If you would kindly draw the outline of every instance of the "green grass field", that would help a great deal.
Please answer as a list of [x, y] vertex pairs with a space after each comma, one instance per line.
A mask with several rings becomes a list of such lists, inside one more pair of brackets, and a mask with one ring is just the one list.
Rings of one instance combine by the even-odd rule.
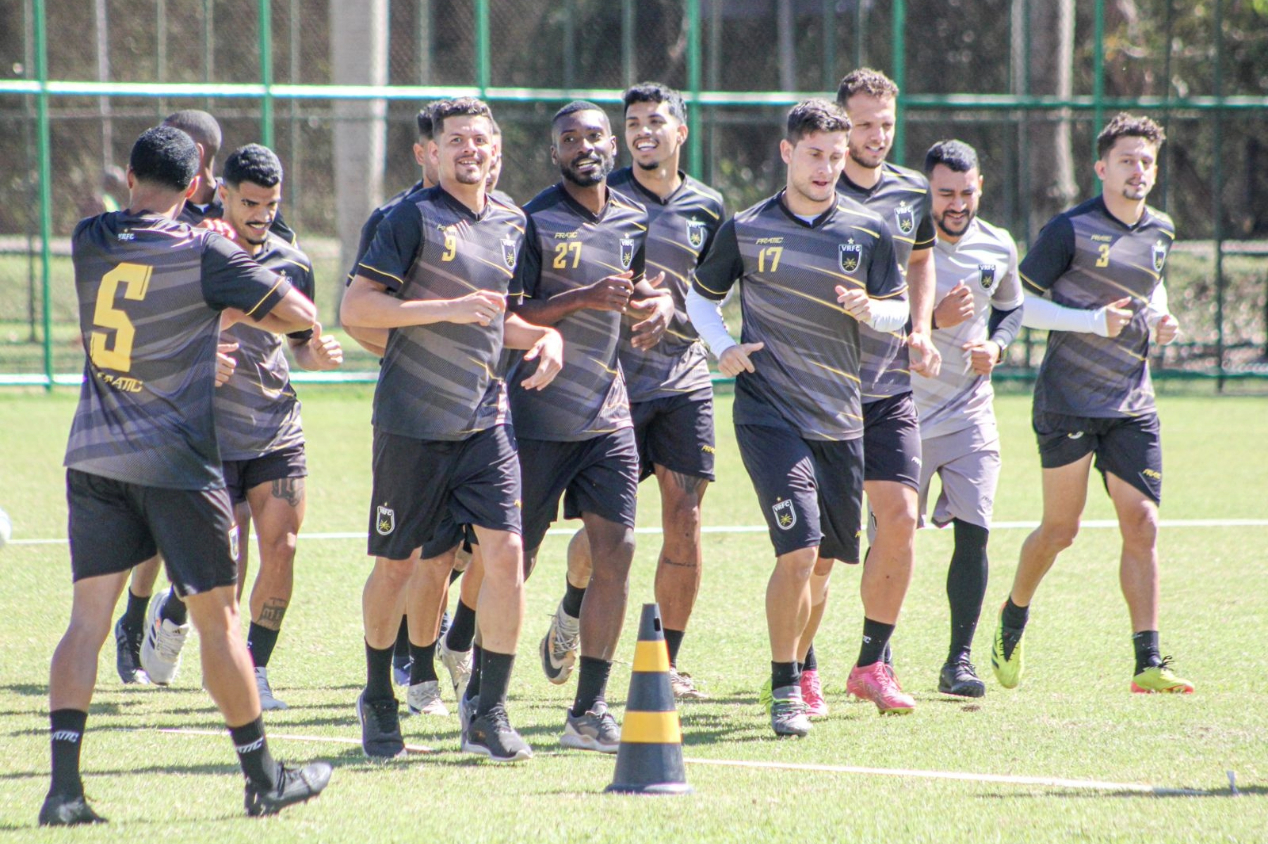
[[[680, 707], [693, 797], [641, 798], [602, 795], [613, 774], [612, 758], [558, 750], [557, 739], [574, 688], [550, 686], [537, 666], [536, 647], [562, 589], [564, 536], [548, 538], [530, 588], [525, 638], [512, 688], [511, 717], [537, 751], [533, 761], [499, 768], [458, 753], [457, 718], [404, 720], [406, 741], [436, 749], [388, 766], [367, 764], [358, 745], [285, 738], [357, 739], [353, 703], [364, 676], [359, 597], [368, 567], [362, 539], [301, 539], [296, 595], [271, 670], [274, 689], [292, 708], [267, 716], [275, 754], [287, 760], [330, 759], [338, 769], [324, 797], [273, 819], [253, 822], [242, 814], [240, 777], [217, 713], [200, 686], [194, 642], [171, 689], [122, 687], [113, 670], [113, 638], [104, 651], [83, 754], [87, 793], [112, 825], [58, 833], [33, 826], [47, 783], [47, 663], [68, 618], [70, 583], [66, 545], [14, 543], [0, 552], [0, 733], [5, 739], [0, 774], [0, 840], [335, 841], [789, 841], [984, 842], [1067, 841], [1251, 842], [1268, 838], [1268, 565], [1268, 526], [1164, 527], [1162, 644], [1199, 691], [1188, 697], [1135, 696], [1126, 692], [1132, 667], [1127, 614], [1117, 587], [1117, 531], [1088, 527], [1038, 593], [1027, 638], [1028, 673], [1020, 689], [1006, 692], [989, 678], [990, 617], [1007, 591], [1025, 529], [1000, 527], [991, 540], [992, 578], [975, 654], [989, 691], [979, 703], [945, 699], [934, 691], [946, 641], [945, 570], [952, 542], [946, 532], [921, 532], [916, 576], [894, 643], [899, 677], [919, 702], [910, 718], [878, 718], [873, 705], [847, 701], [843, 682], [857, 652], [861, 619], [856, 570], [837, 569], [833, 600], [816, 646], [832, 712], [806, 740], [775, 741], [755, 697], [769, 665], [762, 598], [773, 555], [764, 532], [707, 533], [705, 580], [680, 661], [713, 698]], [[1264, 400], [1171, 396], [1161, 399], [1166, 461], [1165, 520], [1265, 518]], [[12, 516], [18, 541], [65, 536], [65, 497], [60, 461], [76, 395], [66, 389], [53, 394], [0, 392], [0, 503]], [[311, 476], [307, 533], [363, 531], [369, 492], [370, 388], [311, 387], [303, 391]], [[995, 517], [1003, 524], [1039, 516], [1039, 472], [1024, 396], [997, 401], [1005, 458]], [[763, 523], [733, 444], [726, 398], [720, 404], [718, 481], [706, 496], [705, 524], [719, 528]], [[839, 771], [720, 766], [702, 760], [893, 769], [1128, 783], [1196, 791], [1186, 796]], [[640, 533], [624, 641], [609, 689], [618, 713], [625, 696], [639, 605], [649, 598], [659, 538]], [[644, 484], [640, 525], [654, 528], [659, 514], [655, 488]], [[1095, 521], [1113, 517], [1097, 481], [1086, 516]], [[156, 727], [208, 731], [211, 735], [159, 733]], [[1231, 795], [1226, 772], [1235, 771], [1241, 796]]]

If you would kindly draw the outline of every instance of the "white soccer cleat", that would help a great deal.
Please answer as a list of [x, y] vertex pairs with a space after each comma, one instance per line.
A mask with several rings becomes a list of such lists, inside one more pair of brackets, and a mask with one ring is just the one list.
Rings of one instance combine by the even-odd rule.
[[288, 705], [283, 701], [275, 697], [267, 676], [267, 667], [256, 667], [254, 671], [258, 694], [262, 710], [267, 711], [288, 709]]
[[410, 685], [407, 692], [407, 707], [410, 714], [420, 714], [438, 716], [447, 716], [451, 713], [441, 699], [439, 682], [434, 680]]
[[181, 651], [191, 628], [189, 622], [179, 625], [160, 617], [161, 609], [172, 594], [170, 589], [151, 602], [147, 611], [145, 634], [140, 653], [141, 666], [153, 684], [166, 685], [171, 683], [179, 668]]
[[460, 651], [450, 650], [447, 644], [446, 638], [442, 637], [439, 642], [438, 651], [439, 658], [449, 674], [457, 697], [461, 698], [471, 677], [472, 669], [472, 650]]

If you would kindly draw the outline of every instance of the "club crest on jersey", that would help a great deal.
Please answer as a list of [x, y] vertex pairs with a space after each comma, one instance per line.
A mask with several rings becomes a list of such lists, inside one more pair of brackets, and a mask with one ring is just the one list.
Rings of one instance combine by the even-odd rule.
[[508, 269], [515, 269], [517, 257], [516, 243], [513, 238], [501, 238], [502, 255], [505, 263]]
[[1152, 252], [1153, 265], [1156, 272], [1162, 272], [1167, 255], [1166, 246], [1161, 240], [1153, 245]]
[[376, 513], [376, 530], [379, 535], [384, 536], [390, 535], [395, 530], [395, 515], [394, 510], [384, 505], [378, 505]]
[[848, 242], [843, 244], [839, 244], [838, 253], [840, 268], [847, 273], [854, 273], [859, 267], [862, 260], [862, 246], [850, 238]]
[[795, 526], [797, 522], [797, 516], [793, 499], [777, 501], [771, 508], [776, 519], [776, 523], [781, 530], [789, 530]]
[[915, 210], [906, 201], [902, 201], [895, 210], [896, 223], [899, 230], [903, 235], [910, 235], [915, 229]]
[[706, 232], [705, 223], [697, 220], [688, 220], [686, 224], [687, 229], [688, 241], [692, 248], [699, 249], [703, 246], [705, 240]]
[[983, 289], [990, 289], [995, 279], [996, 265], [992, 264], [980, 264], [978, 268], [979, 270], [979, 281]]
[[619, 258], [623, 270], [629, 270], [633, 261], [635, 249], [635, 243], [632, 238], [626, 237], [620, 240], [620, 247]]

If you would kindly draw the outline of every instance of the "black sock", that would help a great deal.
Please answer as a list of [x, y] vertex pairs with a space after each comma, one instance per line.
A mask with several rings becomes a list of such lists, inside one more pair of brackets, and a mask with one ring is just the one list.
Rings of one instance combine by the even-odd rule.
[[429, 645], [421, 646], [410, 644], [411, 667], [410, 672], [410, 685], [417, 685], [424, 682], [436, 681], [438, 677], [435, 670], [434, 663], [437, 642], [433, 642]]
[[562, 603], [564, 613], [573, 618], [579, 618], [582, 604], [586, 591], [586, 587], [576, 587], [566, 579], [566, 591]]
[[988, 573], [987, 543], [989, 531], [983, 527], [958, 519], [954, 519], [954, 549], [947, 575], [946, 590], [950, 607], [951, 631], [948, 663], [968, 658], [986, 592]]
[[882, 623], [865, 617], [861, 647], [857, 665], [862, 668], [874, 664], [882, 659], [885, 649], [894, 630], [895, 625]]
[[771, 677], [772, 689], [777, 689], [788, 686], [798, 685], [800, 680], [800, 673], [797, 662], [779, 662], [771, 661]]
[[407, 620], [407, 616], [403, 615], [398, 630], [398, 634], [393, 647], [393, 661], [395, 665], [403, 666], [407, 663], [410, 657], [410, 645]]
[[677, 657], [686, 631], [672, 630], [665, 628], [663, 632], [667, 646], [669, 657], [670, 666], [676, 666]]
[[169, 620], [174, 624], [181, 626], [187, 623], [187, 610], [186, 606], [176, 593], [173, 588], [169, 593], [160, 610], [160, 617], [165, 620]]
[[127, 604], [123, 619], [123, 626], [133, 631], [143, 630], [150, 597], [138, 597], [129, 589], [127, 595]]
[[450, 651], [466, 651], [471, 649], [474, 638], [476, 625], [476, 611], [460, 599], [457, 604], [446, 639], [446, 645]]
[[1150, 630], [1135, 633], [1132, 637], [1136, 662], [1135, 673], [1139, 674], [1150, 667], [1157, 666], [1162, 663], [1159, 648], [1159, 632]]
[[484, 715], [497, 706], [504, 706], [508, 687], [515, 658], [515, 654], [503, 654], [481, 649], [481, 683], [479, 697], [476, 709], [476, 718]]
[[251, 621], [248, 629], [247, 646], [256, 667], [267, 667], [278, 638], [280, 631], [267, 628]]
[[393, 648], [378, 649], [371, 647], [367, 641], [365, 647], [367, 670], [367, 680], [364, 696], [366, 700], [387, 699], [396, 699], [392, 687], [392, 668]]
[[468, 700], [477, 700], [481, 689], [481, 670], [483, 649], [478, 645], [473, 644], [470, 649], [471, 651], [471, 675], [464, 696]]
[[88, 712], [72, 709], [57, 709], [50, 713], [50, 735], [52, 759], [52, 780], [49, 793], [77, 797], [83, 797], [83, 789], [80, 773], [80, 753]]
[[1010, 594], [1001, 613], [1001, 622], [1003, 627], [1010, 629], [1019, 633], [1025, 629], [1028, 619], [1029, 606], [1021, 607], [1014, 604]]
[[597, 703], [605, 700], [606, 687], [612, 663], [599, 658], [582, 656], [579, 659], [579, 674], [577, 692], [571, 712], [574, 718], [594, 709]]
[[238, 727], [230, 727], [229, 732], [237, 753], [242, 770], [251, 783], [271, 789], [277, 786], [278, 766], [270, 754], [264, 732], [263, 715], [251, 722]]
[[805, 659], [801, 664], [801, 671], [817, 671], [817, 660], [813, 644], [812, 643], [807, 651]]

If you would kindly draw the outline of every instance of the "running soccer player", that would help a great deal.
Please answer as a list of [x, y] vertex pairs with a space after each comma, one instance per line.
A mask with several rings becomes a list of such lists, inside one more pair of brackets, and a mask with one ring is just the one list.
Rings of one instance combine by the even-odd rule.
[[[560, 744], [570, 748], [616, 753], [621, 732], [605, 701], [606, 686], [624, 618], [634, 543], [635, 505], [639, 476], [638, 453], [624, 380], [618, 360], [622, 315], [633, 312], [641, 318], [630, 330], [638, 347], [657, 343], [674, 313], [673, 299], [644, 279], [648, 215], [643, 205], [607, 185], [618, 146], [605, 113], [593, 103], [574, 100], [553, 116], [551, 159], [561, 170], [561, 182], [543, 191], [525, 206], [535, 230], [529, 246], [540, 266], [539, 277], [526, 279], [525, 299], [511, 306], [530, 322], [556, 326], [564, 338], [566, 367], [549, 389], [533, 392], [512, 387], [511, 402], [524, 482], [524, 539], [530, 573], [563, 496], [565, 517], [583, 519], [593, 572], [578, 610], [579, 680], [573, 705], [567, 716]], [[531, 374], [521, 364], [514, 370], [513, 382]]]
[[200, 634], [205, 684], [225, 719], [246, 779], [245, 804], [248, 815], [270, 814], [319, 794], [329, 781], [332, 767], [320, 761], [292, 771], [275, 762], [269, 752], [249, 653], [241, 639], [235, 591], [236, 567], [230, 551], [232, 513], [223, 478], [212, 412], [217, 343], [223, 311], [232, 320], [249, 318], [268, 330], [297, 332], [314, 324], [316, 308], [286, 280], [261, 267], [223, 237], [175, 221], [187, 196], [197, 189], [198, 150], [189, 135], [168, 126], [145, 131], [132, 147], [128, 174], [129, 208], [80, 221], [71, 239], [86, 361], [83, 385], [66, 452], [73, 597], [70, 623], [52, 658], [49, 684], [52, 763], [52, 784], [38, 816], [41, 826], [103, 822], [85, 800], [80, 771], [80, 751], [97, 671], [98, 655], [111, 626], [111, 613], [132, 567], [160, 552]]
[[[1060, 552], [1073, 544], [1085, 504], [1093, 457], [1116, 511], [1122, 539], [1120, 584], [1129, 609], [1135, 657], [1131, 692], [1193, 693], [1194, 684], [1176, 675], [1160, 652], [1158, 628], [1159, 579], [1157, 537], [1162, 480], [1160, 429], [1148, 364], [1151, 329], [1160, 343], [1172, 341], [1179, 323], [1166, 310], [1162, 273], [1176, 232], [1169, 216], [1145, 204], [1157, 177], [1157, 156], [1166, 136], [1152, 119], [1119, 113], [1098, 134], [1095, 171], [1102, 184], [1101, 194], [1051, 219], [1021, 263], [1021, 279], [1038, 296], [1027, 298], [1025, 325], [1051, 329], [1034, 394], [1033, 419], [1043, 470], [1043, 514], [1040, 526], [1025, 539], [1009, 598], [1004, 602], [993, 643], [992, 668], [1002, 686], [1013, 689], [1021, 680], [1024, 665], [1023, 636], [1033, 596]], [[1064, 321], [1062, 311], [1082, 310], [1105, 331], [1097, 334]]]
[[[882, 331], [898, 330], [909, 319], [892, 237], [885, 219], [834, 190], [846, 162], [850, 122], [843, 109], [825, 100], [807, 100], [791, 109], [780, 151], [787, 168], [786, 187], [780, 193], [740, 213], [721, 227], [712, 249], [697, 270], [687, 302], [689, 317], [718, 360], [721, 373], [737, 378], [733, 414], [739, 448], [769, 528], [777, 560], [766, 591], [766, 613], [771, 645], [771, 726], [777, 736], [806, 736], [811, 728], [802, 694], [798, 649], [811, 608], [810, 578], [818, 557], [849, 560], [858, 559], [864, 455], [860, 380], [860, 324]], [[738, 279], [744, 317], [741, 343], [726, 332], [718, 306]]]
[[919, 414], [921, 439], [920, 518], [924, 522], [934, 475], [939, 477], [941, 489], [932, 512], [932, 523], [938, 527], [953, 526], [954, 548], [947, 574], [946, 591], [950, 606], [950, 649], [939, 675], [938, 690], [948, 695], [981, 698], [986, 690], [970, 660], [972, 641], [980, 615], [988, 578], [987, 545], [1000, 467], [999, 438], [994, 415], [991, 373], [1021, 326], [1023, 294], [1018, 276], [1016, 245], [1008, 232], [977, 217], [983, 182], [975, 149], [960, 140], [943, 140], [930, 147], [923, 169], [930, 182], [933, 218], [938, 228], [938, 241], [933, 251], [937, 285], [932, 338], [942, 360], [938, 377], [912, 379], [912, 391]]
[[443, 102], [433, 109], [435, 135], [427, 150], [438, 169], [439, 185], [407, 197], [384, 219], [345, 296], [341, 312], [344, 323], [391, 330], [374, 399], [374, 473], [368, 550], [376, 559], [363, 593], [367, 685], [356, 701], [364, 753], [372, 759], [390, 759], [404, 752], [391, 674], [393, 646], [401, 616], [401, 600], [424, 547], [446, 520], [473, 528], [482, 548], [485, 573], [478, 604], [483, 641], [482, 686], [463, 725], [462, 750], [506, 762], [530, 758], [533, 751], [508, 722], [505, 700], [522, 620], [524, 575], [520, 523], [520, 474], [507, 408], [507, 386], [499, 374], [503, 347], [528, 349], [524, 376], [515, 389], [527, 392], [547, 386], [558, 371], [562, 354], [559, 334], [505, 313], [507, 296], [517, 297], [533, 264], [525, 248], [527, 221], [522, 211], [486, 200], [485, 187], [492, 151], [490, 111], [480, 99], [462, 98]]
[[[675, 303], [675, 315], [661, 343], [651, 348], [635, 347], [629, 321], [624, 321], [618, 355], [626, 382], [640, 459], [640, 480], [655, 474], [661, 494], [663, 539], [655, 580], [655, 596], [661, 610], [670, 662], [669, 677], [676, 699], [702, 699], [707, 697], [677, 665], [677, 657], [700, 585], [702, 558], [700, 535], [702, 498], [714, 475], [713, 386], [704, 348], [684, 311], [688, 280], [722, 223], [724, 208], [721, 194], [679, 170], [681, 149], [687, 137], [686, 108], [680, 93], [659, 83], [645, 82], [625, 90], [625, 141], [635, 165], [617, 170], [608, 179], [608, 185], [640, 201], [648, 209], [647, 264], [667, 274], [666, 286]], [[590, 573], [589, 548], [583, 528], [569, 545], [566, 594], [539, 648], [544, 669], [551, 681], [563, 684], [574, 666], [578, 644], [578, 616]]]

